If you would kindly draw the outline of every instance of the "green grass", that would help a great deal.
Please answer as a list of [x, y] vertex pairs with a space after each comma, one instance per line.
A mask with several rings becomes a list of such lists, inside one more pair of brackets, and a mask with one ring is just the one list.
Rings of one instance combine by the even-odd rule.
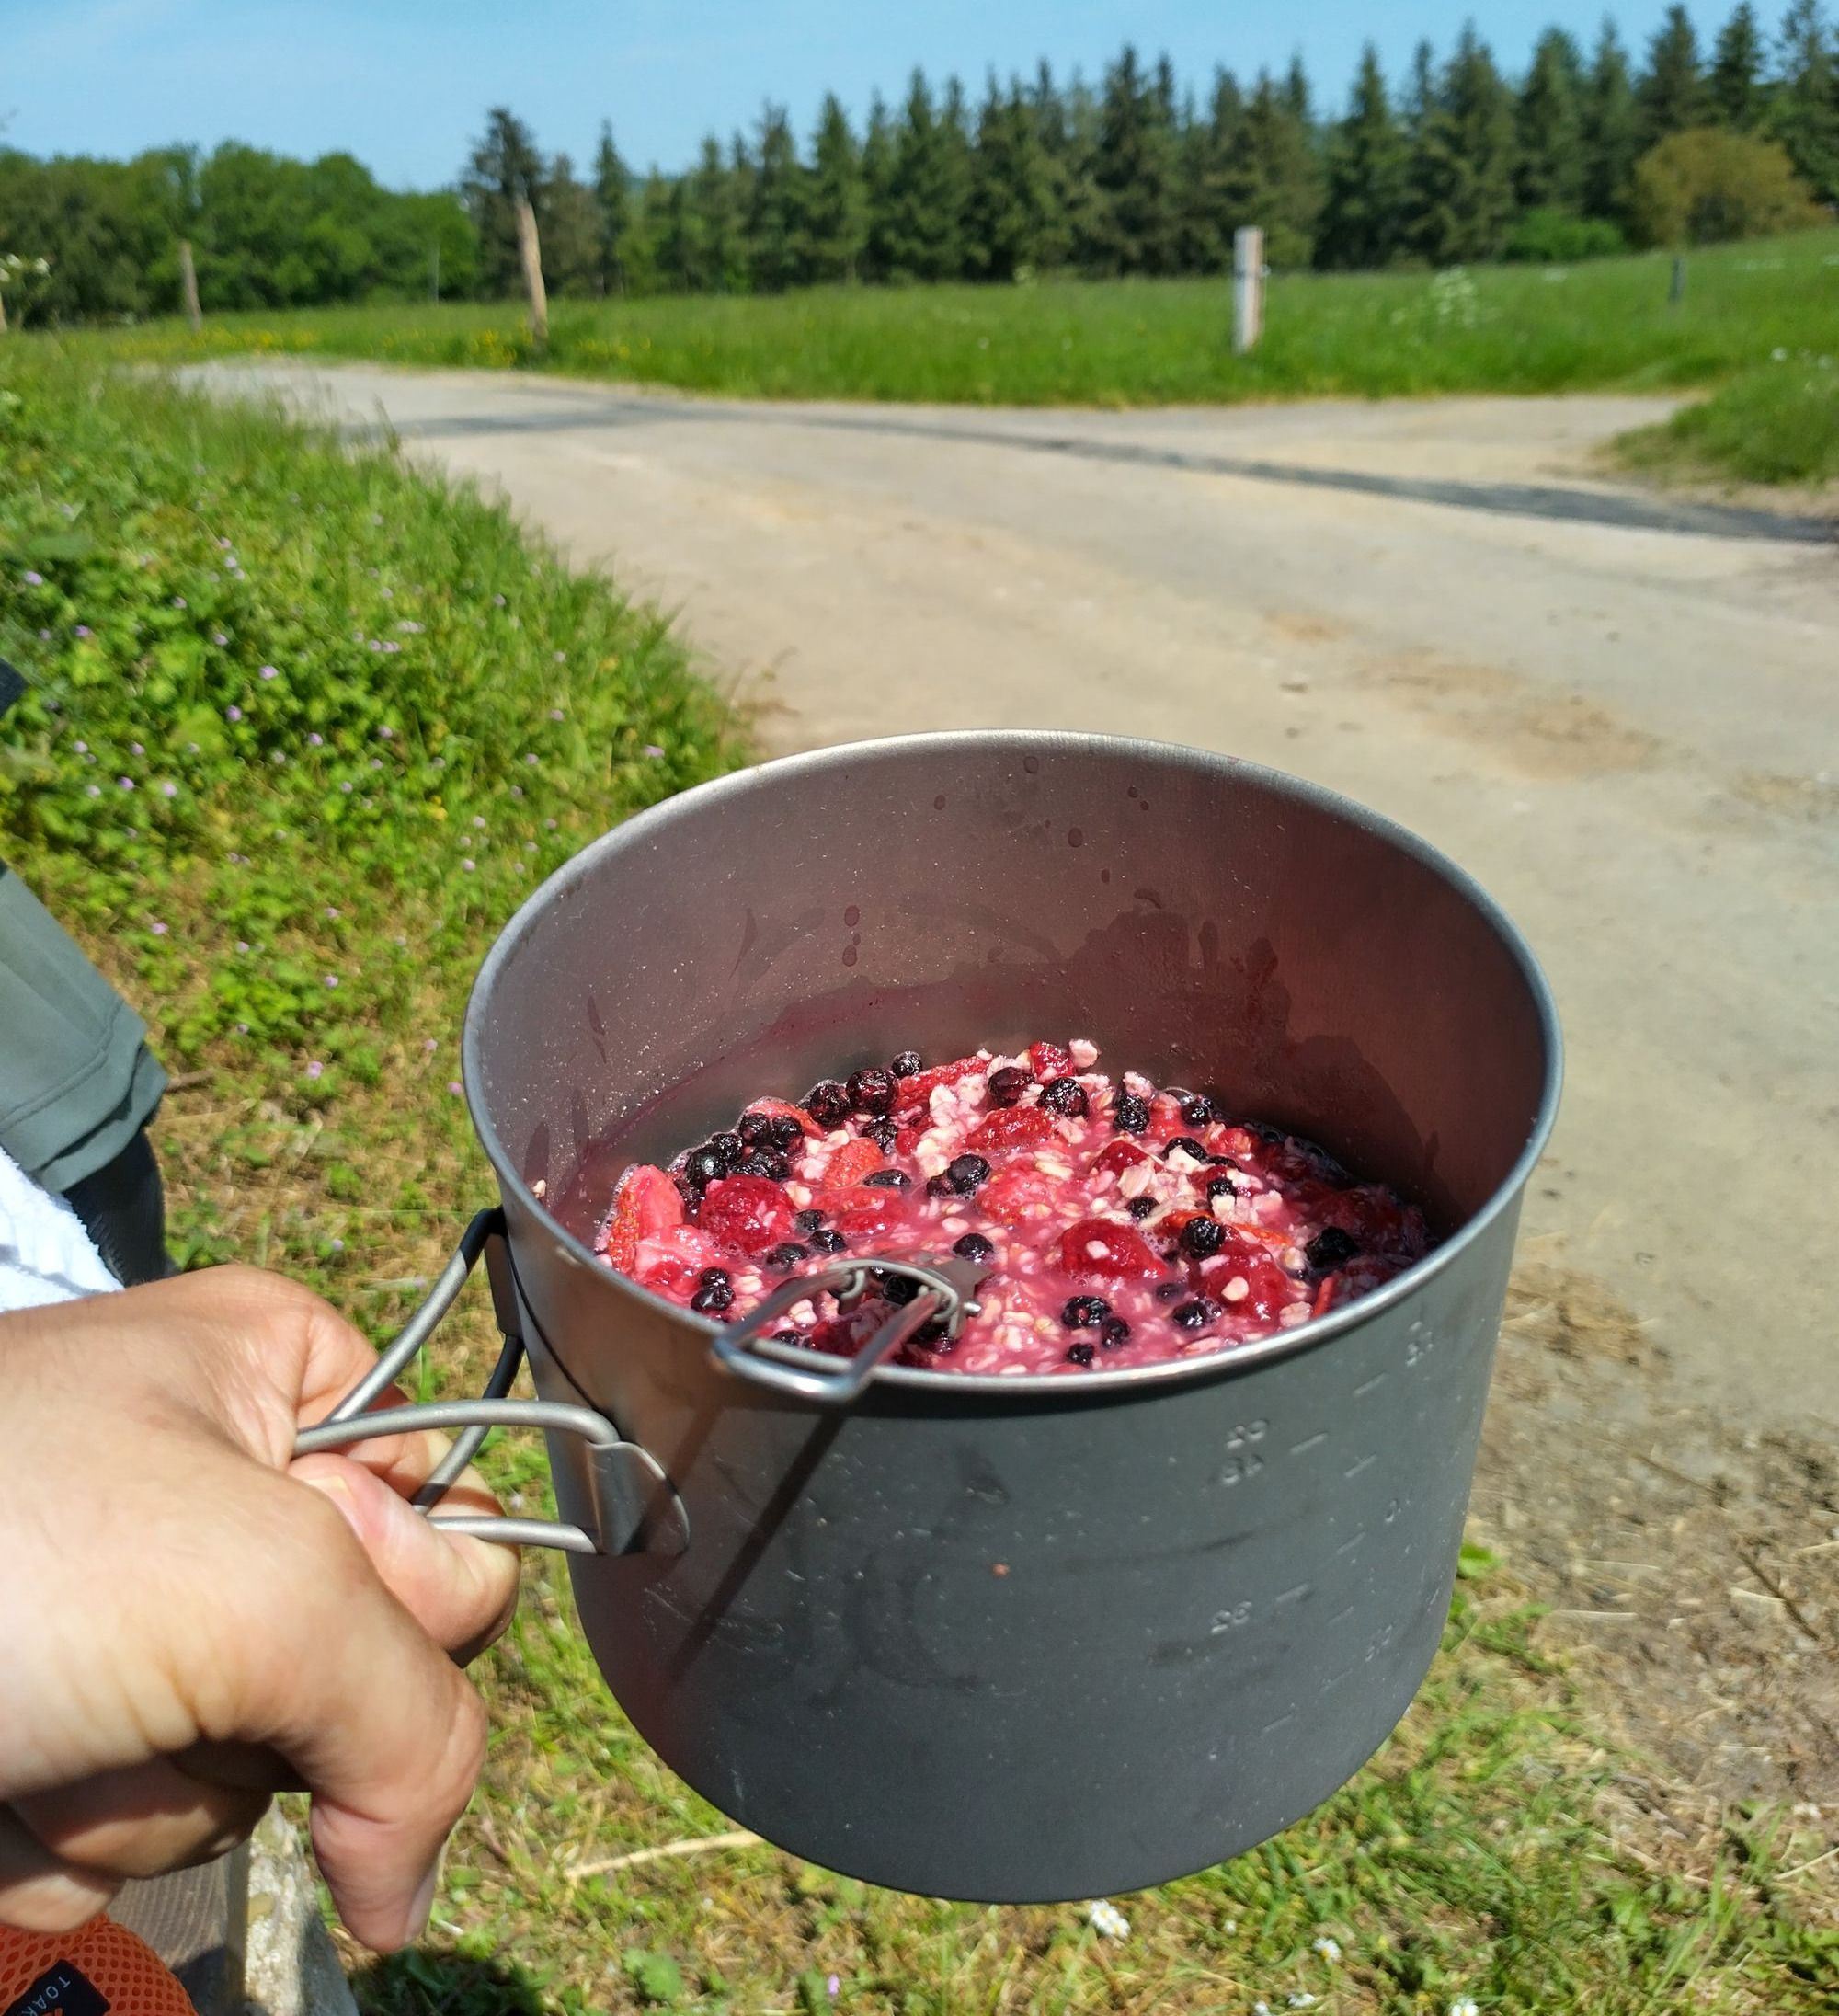
[[1839, 338], [1827, 351], [1789, 353], [1734, 379], [1705, 401], [1685, 408], [1662, 424], [1625, 433], [1615, 445], [1623, 465], [1666, 479], [1723, 478], [1765, 485], [1813, 485], [1839, 480]]
[[[1828, 229], [1693, 254], [1684, 303], [1668, 307], [1669, 258], [1656, 254], [1558, 268], [1501, 266], [1440, 275], [1278, 276], [1270, 285], [1265, 340], [1247, 358], [1231, 354], [1229, 289], [1226, 281], [1053, 282], [1021, 287], [824, 290], [765, 298], [683, 297], [554, 307], [549, 367], [567, 372], [730, 395], [1013, 404], [1142, 405], [1281, 397], [1696, 386], [1767, 360], [1773, 348], [1831, 351], [1839, 341], [1839, 231]], [[212, 318], [196, 338], [182, 325], [160, 324], [92, 338], [132, 357], [174, 360], [253, 349], [378, 359], [425, 365], [514, 368], [531, 362], [525, 320], [517, 305], [381, 307]]]
[[[44, 345], [0, 346], [0, 649], [36, 682], [0, 744], [0, 850], [74, 924], [154, 1022], [156, 1044], [181, 1077], [159, 1122], [179, 1249], [191, 1262], [241, 1256], [299, 1275], [378, 1335], [398, 1325], [489, 1183], [451, 1082], [461, 1003], [476, 958], [533, 878], [613, 819], [737, 758], [726, 723], [668, 634], [601, 580], [576, 577], [477, 498], [262, 412], [221, 409]], [[1306, 1994], [1326, 2016], [1446, 2010], [1467, 1996], [1487, 2011], [1811, 2010], [1839, 2007], [1835, 1898], [1814, 1832], [1779, 1811], [1655, 1819], [1647, 1777], [1602, 1741], [1503, 1568], [1471, 1552], [1440, 1663], [1407, 1724], [1354, 1785], [1283, 1838], [1223, 1868], [1128, 1901], [1129, 1937], [1102, 1941], [1079, 1908], [993, 1910], [881, 1894], [757, 1847], [581, 1876], [579, 1865], [720, 1830], [725, 1823], [658, 1765], [599, 1684], [554, 1557], [531, 1558], [516, 1625], [479, 1670], [495, 1724], [486, 1781], [451, 1857], [429, 1939], [360, 1979], [370, 2016], [569, 2016], [652, 2006], [735, 2015], [941, 2016], [1282, 2010]], [[492, 1345], [481, 1291], [443, 1325], [427, 1391], [474, 1381]], [[519, 1438], [487, 1453], [497, 1483], [534, 1508], [545, 1495], [539, 1452]]]

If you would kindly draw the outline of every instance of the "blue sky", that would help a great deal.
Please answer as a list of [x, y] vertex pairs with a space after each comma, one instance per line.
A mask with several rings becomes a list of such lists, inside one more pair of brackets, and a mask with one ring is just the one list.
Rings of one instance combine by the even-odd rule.
[[[927, 0], [920, 6], [859, 0], [0, 0], [0, 110], [5, 143], [34, 152], [125, 154], [178, 138], [209, 144], [232, 137], [301, 155], [348, 149], [394, 186], [436, 186], [453, 178], [486, 104], [505, 101], [533, 124], [542, 145], [586, 157], [606, 116], [630, 164], [685, 166], [703, 132], [751, 124], [766, 95], [787, 104], [803, 132], [828, 86], [858, 114], [876, 86], [894, 97], [916, 62], [939, 75], [955, 68], [977, 90], [987, 65], [1031, 71], [1040, 55], [1094, 75], [1127, 36], [1148, 52], [1168, 49], [1184, 78], [1203, 84], [1217, 61], [1248, 74], [1303, 52], [1321, 97], [1338, 107], [1365, 38], [1375, 38], [1390, 74], [1401, 76], [1420, 34], [1445, 50], [1471, 13], [1510, 69], [1522, 64], [1538, 30], [1553, 20], [1591, 40], [1604, 11], [1600, 0], [1318, 0], [1309, 8], [1208, 5], [1182, 0]], [[1626, 40], [1639, 51], [1662, 15], [1662, 0], [1633, 0], [1614, 11]], [[1707, 42], [1729, 6], [1691, 8]]]

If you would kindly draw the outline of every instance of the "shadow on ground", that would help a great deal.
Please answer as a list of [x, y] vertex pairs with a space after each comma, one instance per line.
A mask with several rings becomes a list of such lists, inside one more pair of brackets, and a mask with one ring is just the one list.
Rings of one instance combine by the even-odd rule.
[[545, 2016], [547, 2006], [531, 1975], [513, 1962], [477, 1960], [455, 1954], [409, 1950], [373, 1963], [352, 1976], [351, 1987], [364, 2016]]

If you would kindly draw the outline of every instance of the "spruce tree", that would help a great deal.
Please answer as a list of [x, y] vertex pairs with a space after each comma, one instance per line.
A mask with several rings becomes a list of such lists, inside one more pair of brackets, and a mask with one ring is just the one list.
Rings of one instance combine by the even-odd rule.
[[878, 91], [873, 97], [865, 127], [862, 156], [862, 177], [867, 214], [867, 235], [863, 257], [864, 277], [883, 283], [897, 276], [897, 242], [898, 235], [895, 187], [897, 143], [894, 124]]
[[1172, 267], [1178, 229], [1176, 182], [1179, 149], [1171, 69], [1164, 58], [1153, 74], [1146, 77], [1133, 46], [1126, 45], [1105, 76], [1094, 172], [1103, 200], [1102, 264], [1106, 271], [1122, 274], [1167, 272]]
[[1419, 248], [1438, 266], [1491, 258], [1499, 253], [1513, 213], [1513, 101], [1472, 23], [1466, 26], [1441, 80], [1435, 104], [1427, 120], [1422, 153], [1424, 211], [1418, 223]]
[[1050, 167], [1033, 109], [1016, 80], [1004, 92], [991, 73], [977, 121], [972, 192], [966, 218], [965, 252], [967, 270], [976, 278], [1010, 281], [1031, 274], [1047, 261], [1054, 207]]
[[626, 292], [629, 284], [625, 255], [634, 220], [630, 175], [615, 146], [610, 121], [602, 121], [596, 155], [593, 190], [597, 214], [597, 291], [603, 294]]
[[834, 93], [826, 95], [813, 143], [813, 167], [806, 185], [806, 226], [811, 276], [817, 281], [854, 281], [858, 276], [868, 239], [868, 191], [861, 155], [844, 108]]
[[763, 111], [748, 218], [748, 261], [752, 289], [761, 292], [781, 292], [808, 278], [809, 258], [805, 235], [805, 170], [799, 163], [785, 109], [768, 102]]
[[1707, 109], [1706, 91], [1694, 28], [1685, 6], [1674, 1], [1650, 43], [1647, 67], [1636, 89], [1637, 130], [1643, 151], [1672, 133], [1704, 122]]
[[1763, 45], [1756, 17], [1749, 0], [1742, 0], [1718, 37], [1708, 84], [1708, 96], [1712, 110], [1721, 122], [1740, 131], [1753, 131], [1763, 118], [1765, 100], [1762, 80]]
[[1045, 59], [1039, 63], [1034, 86], [1022, 95], [1042, 161], [1044, 211], [1036, 255], [1043, 269], [1063, 267], [1071, 256], [1071, 233], [1068, 215], [1068, 198], [1072, 170], [1070, 128], [1066, 103], [1056, 86], [1050, 65]]
[[965, 231], [974, 179], [974, 146], [971, 117], [961, 81], [954, 75], [949, 77], [941, 101], [938, 127], [939, 149], [939, 201], [942, 223], [940, 278], [962, 278], [967, 270]]
[[545, 180], [545, 206], [541, 240], [542, 262], [547, 289], [558, 296], [587, 297], [599, 292], [600, 258], [600, 217], [593, 189], [576, 179], [571, 158], [565, 153], [555, 155]]
[[1346, 115], [1334, 131], [1329, 148], [1326, 200], [1316, 255], [1319, 266], [1374, 269], [1387, 265], [1407, 242], [1407, 155], [1405, 139], [1393, 114], [1376, 46], [1365, 43]]
[[696, 168], [680, 184], [681, 201], [673, 205], [670, 263], [680, 277], [679, 283], [690, 291], [744, 292], [747, 279], [745, 235], [737, 178], [716, 136], [706, 136]]
[[965, 195], [954, 159], [954, 141], [944, 131], [923, 72], [916, 67], [895, 140], [889, 187], [887, 247], [890, 277], [931, 281], [955, 277], [961, 267], [962, 209]]
[[1582, 193], [1582, 63], [1575, 43], [1566, 31], [1552, 28], [1541, 37], [1516, 107], [1516, 195], [1521, 207], [1576, 211]]
[[654, 166], [642, 184], [621, 248], [621, 278], [624, 291], [633, 295], [652, 295], [664, 291], [668, 284], [664, 264], [665, 242], [668, 232], [673, 187]]
[[1234, 162], [1242, 139], [1245, 100], [1236, 79], [1228, 70], [1216, 67], [1205, 120], [1189, 117], [1183, 137], [1180, 188], [1180, 265], [1182, 271], [1210, 274], [1229, 269], [1233, 232], [1242, 220], [1235, 212]]
[[1785, 147], [1797, 170], [1822, 201], [1839, 201], [1839, 71], [1819, 0], [1791, 0], [1779, 29], [1777, 74], [1768, 122], [1769, 133]]
[[1291, 91], [1262, 71], [1245, 107], [1239, 146], [1228, 177], [1229, 208], [1238, 223], [1259, 225], [1264, 231], [1266, 258], [1274, 267], [1296, 267], [1310, 264], [1323, 200], [1322, 179], [1311, 132], [1296, 114]]
[[460, 187], [479, 238], [479, 269], [482, 292], [489, 298], [504, 298], [522, 292], [522, 270], [517, 219], [518, 202], [530, 200], [541, 224], [544, 196], [544, 166], [530, 128], [506, 107], [489, 109], [485, 133], [474, 143]]
[[1633, 164], [1640, 149], [1628, 63], [1612, 23], [1605, 18], [1585, 86], [1582, 109], [1583, 203], [1586, 213], [1619, 223], [1627, 219]]
[[1071, 261], [1081, 272], [1103, 273], [1110, 255], [1110, 218], [1107, 200], [1099, 181], [1099, 158], [1103, 117], [1097, 97], [1076, 71], [1064, 98], [1068, 145], [1061, 188], [1064, 225]]

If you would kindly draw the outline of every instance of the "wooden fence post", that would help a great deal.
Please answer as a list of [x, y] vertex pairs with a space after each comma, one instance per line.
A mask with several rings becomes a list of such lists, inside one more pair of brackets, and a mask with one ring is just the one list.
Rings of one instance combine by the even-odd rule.
[[1261, 338], [1263, 315], [1263, 234], [1261, 227], [1244, 226], [1237, 229], [1234, 237], [1233, 277], [1233, 349], [1241, 355], [1251, 350]]
[[517, 214], [520, 245], [529, 301], [533, 349], [538, 358], [546, 354], [547, 334], [546, 295], [542, 269], [538, 230], [531, 204], [526, 198], [518, 202]]
[[1684, 256], [1675, 254], [1673, 259], [1668, 300], [1670, 306], [1677, 306], [1683, 300], [1685, 290], [1686, 264]]
[[190, 328], [196, 333], [201, 326], [201, 313], [191, 242], [182, 238], [178, 243], [183, 306]]

